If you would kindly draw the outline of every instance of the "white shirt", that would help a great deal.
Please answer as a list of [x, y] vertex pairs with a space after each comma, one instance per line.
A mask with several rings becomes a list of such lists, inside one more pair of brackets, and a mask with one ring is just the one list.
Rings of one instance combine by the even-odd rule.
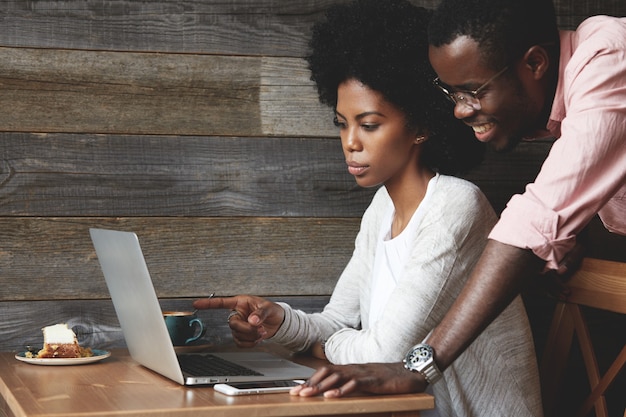
[[395, 214], [395, 208], [391, 202], [381, 225], [380, 234], [376, 251], [372, 276], [372, 293], [368, 326], [376, 323], [381, 316], [398, 281], [402, 278], [407, 260], [414, 245], [414, 236], [418, 228], [421, 219], [429, 209], [429, 201], [440, 175], [436, 174], [428, 183], [424, 198], [415, 211], [405, 229], [395, 238], [391, 238], [393, 221]]

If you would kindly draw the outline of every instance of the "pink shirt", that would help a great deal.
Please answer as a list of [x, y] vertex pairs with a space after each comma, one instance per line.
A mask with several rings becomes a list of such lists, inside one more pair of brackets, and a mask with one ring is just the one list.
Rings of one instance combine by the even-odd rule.
[[558, 263], [575, 244], [576, 236], [597, 212], [608, 231], [626, 235], [626, 18], [595, 16], [584, 21], [576, 31], [561, 31], [561, 52], [558, 85], [547, 128], [556, 139], [534, 183], [529, 184], [523, 194], [513, 196], [489, 237], [503, 243], [531, 250], [538, 256], [547, 261], [547, 268], [556, 268]]

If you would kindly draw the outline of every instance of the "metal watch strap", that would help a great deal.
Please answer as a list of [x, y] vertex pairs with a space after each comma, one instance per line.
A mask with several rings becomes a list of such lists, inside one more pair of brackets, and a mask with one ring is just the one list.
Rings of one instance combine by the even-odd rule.
[[442, 374], [433, 359], [431, 362], [422, 369], [418, 370], [424, 377], [427, 382], [431, 385], [435, 383], [442, 378]]

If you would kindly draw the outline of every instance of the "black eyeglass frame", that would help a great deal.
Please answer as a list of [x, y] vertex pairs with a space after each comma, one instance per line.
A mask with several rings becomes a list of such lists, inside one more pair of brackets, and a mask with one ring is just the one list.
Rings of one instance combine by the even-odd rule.
[[448, 86], [437, 77], [433, 80], [433, 84], [454, 104], [461, 103], [477, 111], [482, 109], [479, 96], [489, 84], [506, 72], [510, 67], [507, 65], [479, 87], [474, 90], [463, 90], [453, 91], [452, 87]]

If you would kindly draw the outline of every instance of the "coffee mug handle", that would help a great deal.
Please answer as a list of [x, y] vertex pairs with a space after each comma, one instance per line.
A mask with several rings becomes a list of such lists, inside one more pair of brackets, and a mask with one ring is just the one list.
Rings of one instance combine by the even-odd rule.
[[185, 342], [185, 344], [188, 344], [200, 338], [205, 334], [206, 330], [201, 320], [197, 318], [196, 318], [189, 321], [189, 325], [190, 327], [197, 323], [199, 331], [195, 336], [188, 338]]

